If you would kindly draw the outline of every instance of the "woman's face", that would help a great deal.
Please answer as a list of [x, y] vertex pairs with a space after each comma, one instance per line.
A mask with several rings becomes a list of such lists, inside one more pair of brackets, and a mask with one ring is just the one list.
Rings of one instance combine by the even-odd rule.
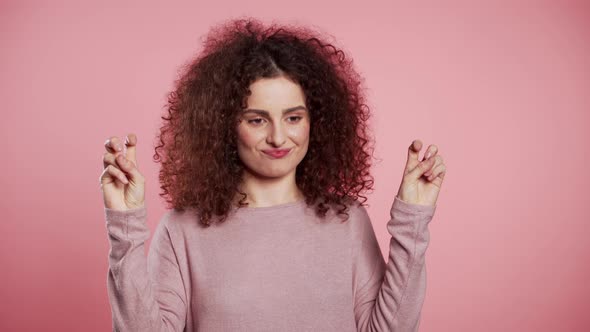
[[[293, 174], [293, 176], [297, 166], [305, 156], [308, 149], [310, 126], [310, 118], [306, 106], [304, 93], [299, 85], [283, 77], [260, 79], [250, 85], [251, 94], [247, 100], [247, 109], [243, 110], [237, 128], [237, 145], [238, 155], [246, 167], [246, 171], [259, 178], [278, 178]], [[274, 149], [289, 149], [288, 153], [282, 157], [271, 156], [263, 151]]]

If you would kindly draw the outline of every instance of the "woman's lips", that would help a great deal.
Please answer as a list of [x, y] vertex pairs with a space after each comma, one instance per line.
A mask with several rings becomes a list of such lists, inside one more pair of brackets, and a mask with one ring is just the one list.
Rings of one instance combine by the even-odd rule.
[[280, 150], [263, 150], [264, 153], [271, 156], [275, 158], [281, 158], [287, 155], [291, 150], [292, 149], [282, 149]]

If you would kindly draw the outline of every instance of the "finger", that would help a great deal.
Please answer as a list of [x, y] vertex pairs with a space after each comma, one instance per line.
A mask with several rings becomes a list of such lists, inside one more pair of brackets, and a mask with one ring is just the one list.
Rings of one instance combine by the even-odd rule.
[[439, 164], [432, 170], [431, 174], [427, 176], [428, 181], [432, 181], [433, 180], [443, 173], [446, 169], [445, 165], [443, 164]]
[[438, 147], [435, 145], [430, 145], [427, 149], [422, 159], [422, 161], [434, 156], [435, 156], [438, 151]]
[[137, 136], [133, 133], [131, 133], [126, 136], [125, 142], [126, 150], [126, 158], [135, 164], [136, 168], [138, 165], [136, 158], [136, 154]]
[[413, 179], [417, 179], [421, 177], [427, 171], [432, 168], [436, 161], [436, 158], [429, 158], [429, 159], [419, 162], [417, 166], [407, 175]]
[[125, 184], [129, 183], [128, 179], [122, 171], [116, 167], [112, 165], [108, 165], [104, 170], [102, 174], [101, 175], [100, 180], [101, 184], [105, 184], [110, 183], [114, 181], [117, 179], [123, 183]]
[[116, 159], [116, 161], [119, 166], [119, 167], [127, 176], [132, 182], [139, 182], [143, 181], [143, 177], [139, 172], [135, 164], [128, 159], [123, 155], [119, 155]]
[[444, 178], [446, 174], [446, 166], [445, 169], [436, 177], [442, 181]]
[[105, 152], [103, 155], [103, 168], [105, 168], [109, 165], [114, 165], [112, 166], [118, 167], [118, 166], [115, 159], [116, 159], [117, 156], [114, 154], [109, 152]]
[[119, 154], [124, 152], [123, 148], [124, 148], [120, 138], [116, 136], [113, 136], [106, 140], [104, 144], [107, 151], [114, 154], [115, 156]]
[[435, 159], [435, 163], [423, 174], [425, 176], [429, 176], [436, 167], [440, 164], [442, 164], [442, 157], [438, 155], [434, 155], [436, 156], [430, 156], [430, 158], [434, 158]]
[[420, 161], [418, 160], [419, 152], [422, 147], [422, 143], [419, 139], [415, 139], [411, 144], [408, 149], [408, 151], [407, 162], [405, 171], [408, 173], [418, 165]]

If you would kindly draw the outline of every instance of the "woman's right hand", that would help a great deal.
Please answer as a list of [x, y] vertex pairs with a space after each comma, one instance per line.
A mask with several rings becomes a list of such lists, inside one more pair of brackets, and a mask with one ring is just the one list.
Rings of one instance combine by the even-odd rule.
[[107, 151], [103, 156], [103, 163], [104, 169], [100, 177], [100, 183], [103, 194], [103, 200], [106, 208], [122, 211], [143, 207], [145, 196], [145, 178], [139, 171], [137, 167], [136, 156], [136, 150], [137, 138], [135, 134], [129, 134], [124, 143], [127, 148], [125, 155], [123, 144], [119, 137], [113, 136], [106, 140], [104, 145]]

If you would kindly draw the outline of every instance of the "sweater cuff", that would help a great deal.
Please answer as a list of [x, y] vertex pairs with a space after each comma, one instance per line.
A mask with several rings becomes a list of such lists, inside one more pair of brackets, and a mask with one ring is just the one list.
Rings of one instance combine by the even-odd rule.
[[146, 221], [147, 219], [147, 209], [145, 205], [141, 207], [123, 211], [111, 209], [105, 207], [104, 210], [106, 225], [109, 234], [118, 238], [131, 239], [143, 239], [147, 237], [149, 232]]
[[425, 216], [432, 217], [436, 210], [437, 205], [431, 206], [432, 205], [427, 205], [413, 204], [406, 202], [395, 196], [394, 201], [391, 208], [392, 212], [395, 210], [404, 212], [406, 214], [419, 214]]
[[112, 209], [105, 207], [104, 210], [105, 216], [105, 220], [109, 223], [120, 223], [128, 221], [141, 219], [142, 221], [147, 215], [147, 209], [145, 205], [144, 206], [137, 208], [126, 210], [124, 211]]

